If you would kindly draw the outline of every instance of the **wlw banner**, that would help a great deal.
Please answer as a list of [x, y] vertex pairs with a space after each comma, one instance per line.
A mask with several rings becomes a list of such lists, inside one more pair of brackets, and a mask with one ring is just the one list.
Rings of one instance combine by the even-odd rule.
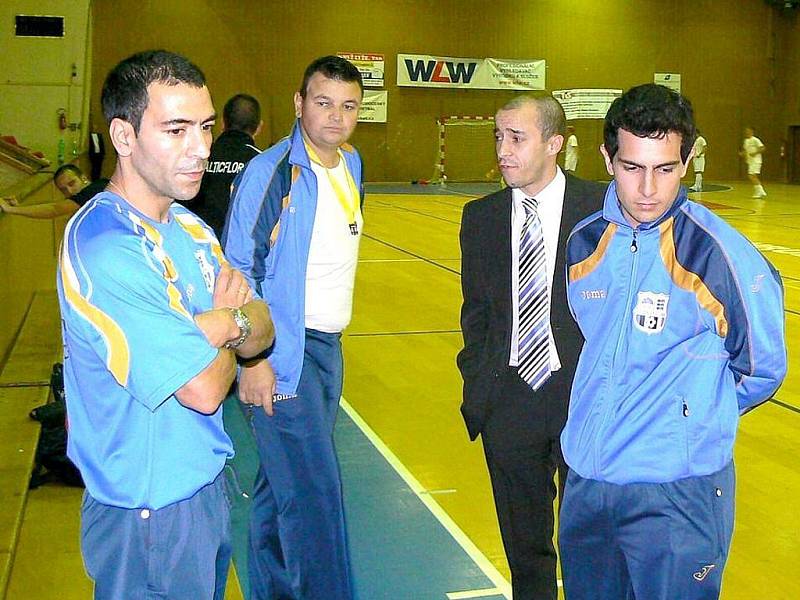
[[430, 87], [527, 90], [545, 90], [545, 60], [510, 60], [491, 58], [475, 59], [406, 54], [397, 54], [397, 85], [411, 87]]

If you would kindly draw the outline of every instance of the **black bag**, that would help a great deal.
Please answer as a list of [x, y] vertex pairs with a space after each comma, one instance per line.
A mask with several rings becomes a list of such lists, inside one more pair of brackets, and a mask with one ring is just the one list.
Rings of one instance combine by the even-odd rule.
[[52, 368], [50, 386], [54, 400], [50, 403], [37, 407], [30, 412], [30, 417], [40, 422], [42, 427], [35, 455], [35, 464], [29, 485], [30, 490], [52, 481], [59, 481], [67, 485], [80, 487], [84, 486], [82, 478], [78, 470], [66, 454], [67, 445], [66, 412], [63, 381], [63, 367], [62, 363], [56, 363]]

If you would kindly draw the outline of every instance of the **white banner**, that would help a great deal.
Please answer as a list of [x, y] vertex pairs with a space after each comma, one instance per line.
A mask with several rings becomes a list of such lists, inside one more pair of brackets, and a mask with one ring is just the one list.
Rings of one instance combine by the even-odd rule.
[[358, 117], [358, 122], [366, 122], [387, 123], [388, 91], [365, 90]]
[[614, 100], [622, 95], [622, 89], [572, 89], [568, 90], [557, 90], [552, 92], [553, 97], [562, 105], [568, 120], [579, 119], [604, 119], [611, 104]]
[[510, 60], [490, 58], [481, 59], [444, 57], [426, 55], [397, 54], [397, 86], [455, 88], [530, 90], [545, 90], [545, 60]]
[[681, 75], [676, 73], [654, 73], [654, 83], [667, 87], [681, 94]]
[[364, 87], [384, 87], [384, 70], [385, 62], [383, 54], [361, 53], [348, 53], [342, 52], [337, 55], [349, 61], [358, 69], [361, 74]]

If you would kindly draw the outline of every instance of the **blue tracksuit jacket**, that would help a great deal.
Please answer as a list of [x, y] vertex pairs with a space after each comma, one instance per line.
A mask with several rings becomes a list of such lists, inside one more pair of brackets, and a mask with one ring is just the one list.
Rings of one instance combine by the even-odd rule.
[[578, 223], [567, 242], [568, 303], [585, 339], [573, 385], [568, 422], [562, 434], [562, 449], [568, 465], [583, 477], [620, 484], [636, 482], [660, 483], [717, 472], [730, 462], [739, 415], [771, 397], [786, 373], [787, 360], [784, 333], [783, 289], [779, 274], [748, 240], [707, 209], [687, 199], [684, 188], [670, 209], [657, 221], [632, 228], [623, 217], [613, 182], [606, 194], [603, 210]]
[[[275, 329], [275, 342], [268, 358], [276, 376], [276, 394], [294, 394], [301, 376], [305, 344], [305, 297], [306, 269], [317, 204], [317, 181], [304, 145], [300, 124], [296, 123], [290, 135], [252, 159], [234, 181], [223, 237], [224, 253], [232, 265], [243, 273], [253, 288], [269, 305]], [[341, 150], [354, 181], [359, 182], [362, 205], [364, 196], [361, 158], [350, 144], [343, 144]]]

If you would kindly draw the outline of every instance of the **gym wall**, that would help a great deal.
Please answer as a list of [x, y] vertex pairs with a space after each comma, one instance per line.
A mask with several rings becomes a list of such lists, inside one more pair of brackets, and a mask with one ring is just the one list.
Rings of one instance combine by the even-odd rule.
[[[412, 53], [474, 58], [547, 59], [547, 89], [590, 88], [625, 88], [653, 80], [654, 71], [681, 73], [683, 90], [695, 106], [698, 122], [709, 143], [707, 177], [711, 179], [743, 179], [745, 170], [737, 154], [744, 126], [752, 125], [767, 147], [765, 179], [777, 179], [781, 171], [777, 149], [790, 119], [800, 117], [797, 105], [798, 73], [784, 67], [798, 64], [796, 18], [759, 0], [498, 0], [492, 3], [473, 0], [441, 0], [435, 4], [420, 0], [353, 0], [347, 3], [316, 2], [288, 3], [271, 0], [185, 0], [177, 4], [144, 0], [94, 0], [93, 5], [93, 44], [92, 111], [99, 115], [99, 94], [105, 74], [116, 62], [138, 50], [161, 47], [185, 54], [205, 71], [218, 110], [233, 93], [248, 92], [260, 99], [266, 125], [257, 142], [263, 148], [287, 133], [293, 121], [292, 99], [306, 65], [319, 55], [341, 52], [383, 53], [386, 60], [385, 89], [389, 91], [388, 124], [360, 123], [353, 139], [364, 155], [368, 181], [404, 181], [431, 177], [437, 149], [436, 117], [444, 114], [489, 115], [516, 93], [503, 91], [400, 88], [396, 86], [396, 54]], [[603, 139], [601, 121], [574, 121], [582, 152], [579, 174], [593, 179], [606, 177], [597, 148]], [[794, 111], [784, 107], [787, 89], [792, 89]]]

